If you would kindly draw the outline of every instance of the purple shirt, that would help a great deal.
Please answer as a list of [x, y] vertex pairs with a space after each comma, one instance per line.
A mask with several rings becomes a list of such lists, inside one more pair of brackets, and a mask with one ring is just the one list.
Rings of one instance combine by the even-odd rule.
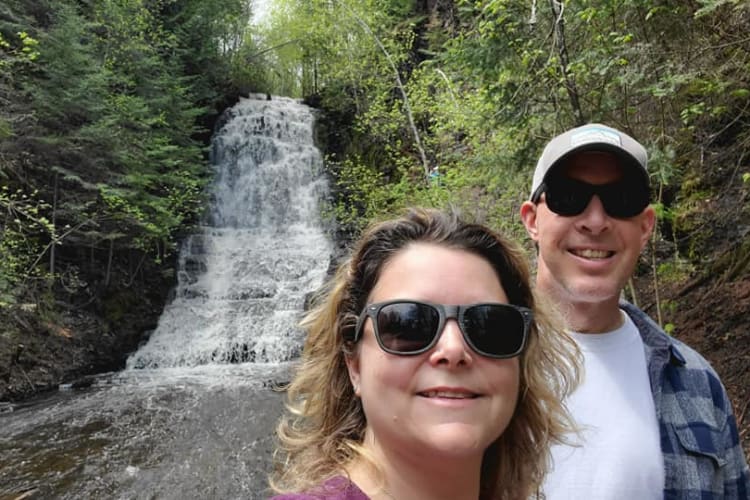
[[347, 478], [342, 476], [335, 476], [325, 481], [324, 483], [310, 491], [302, 493], [290, 493], [273, 496], [270, 500], [369, 500], [369, 497], [362, 492], [357, 486]]

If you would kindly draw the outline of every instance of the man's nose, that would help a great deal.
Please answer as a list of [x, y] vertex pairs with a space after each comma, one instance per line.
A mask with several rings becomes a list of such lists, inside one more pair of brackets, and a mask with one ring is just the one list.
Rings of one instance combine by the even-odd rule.
[[607, 213], [601, 200], [598, 195], [594, 194], [585, 209], [580, 215], [577, 222], [581, 230], [594, 234], [598, 234], [605, 231], [610, 227], [611, 219]]

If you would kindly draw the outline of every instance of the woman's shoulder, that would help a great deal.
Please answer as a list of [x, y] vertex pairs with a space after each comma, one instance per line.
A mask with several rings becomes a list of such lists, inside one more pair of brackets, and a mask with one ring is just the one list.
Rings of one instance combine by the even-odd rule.
[[288, 493], [274, 496], [269, 500], [369, 500], [369, 497], [362, 492], [356, 484], [352, 482], [347, 478], [342, 476], [336, 476], [327, 480], [317, 487], [307, 492], [299, 493]]

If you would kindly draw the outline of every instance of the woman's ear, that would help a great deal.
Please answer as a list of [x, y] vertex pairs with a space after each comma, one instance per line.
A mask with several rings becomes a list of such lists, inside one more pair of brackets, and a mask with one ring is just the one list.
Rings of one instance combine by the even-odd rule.
[[359, 354], [357, 349], [351, 354], [345, 354], [345, 362], [348, 370], [349, 378], [356, 396], [360, 396], [360, 377]]

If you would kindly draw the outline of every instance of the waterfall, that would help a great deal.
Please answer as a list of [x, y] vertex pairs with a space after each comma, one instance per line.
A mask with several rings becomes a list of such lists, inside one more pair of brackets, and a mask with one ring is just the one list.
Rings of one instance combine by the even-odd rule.
[[306, 295], [320, 287], [327, 271], [332, 250], [319, 216], [321, 199], [327, 194], [320, 154], [314, 146], [312, 110], [293, 99], [252, 95], [227, 111], [214, 135], [211, 162], [215, 176], [209, 192], [210, 205], [201, 228], [181, 245], [175, 293], [146, 344], [131, 356], [124, 371], [97, 376], [88, 387], [63, 389], [44, 399], [1, 415], [3, 431], [0, 435], [0, 499], [27, 497], [70, 500], [83, 498], [180, 500], [186, 498], [224, 498], [263, 499], [269, 497], [267, 477], [275, 444], [273, 431], [283, 408], [283, 394], [273, 389], [278, 381], [288, 379], [304, 339], [296, 326], [303, 310]]
[[176, 290], [148, 341], [127, 360], [127, 369], [193, 367], [216, 364], [250, 363], [279, 363], [298, 356], [303, 341], [297, 325], [303, 310], [306, 295], [321, 285], [329, 265], [331, 244], [323, 229], [319, 214], [321, 201], [328, 188], [323, 173], [321, 156], [314, 144], [312, 111], [295, 99], [252, 94], [227, 111], [212, 141], [212, 165], [215, 170], [215, 180], [210, 193], [210, 208], [205, 224], [198, 233], [187, 238], [180, 250]]

